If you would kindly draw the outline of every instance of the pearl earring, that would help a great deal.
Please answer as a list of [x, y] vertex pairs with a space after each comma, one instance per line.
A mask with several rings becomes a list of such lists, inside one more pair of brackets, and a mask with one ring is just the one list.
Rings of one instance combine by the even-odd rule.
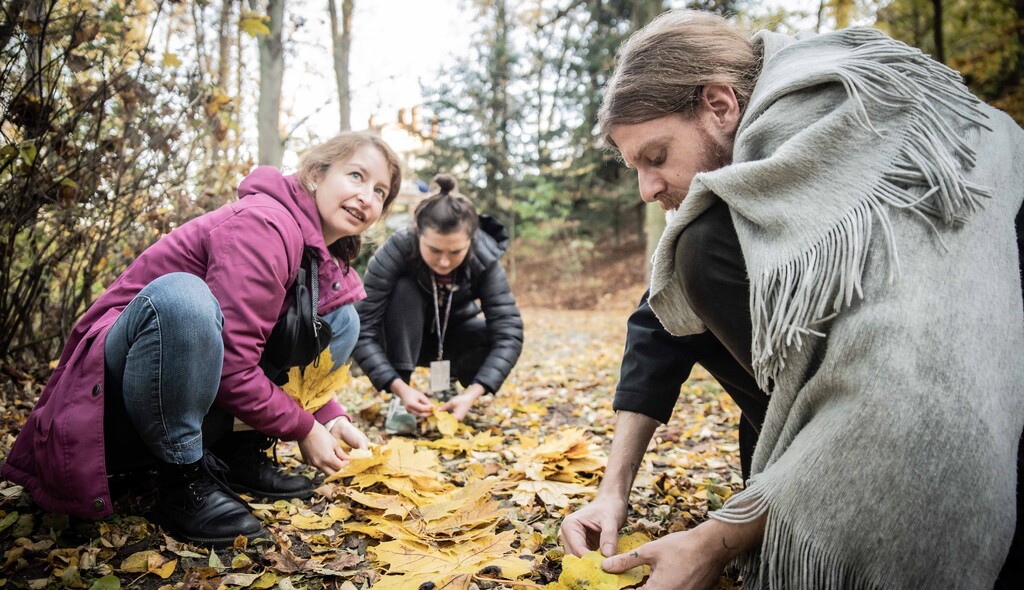
[[318, 187], [318, 184], [314, 182], [315, 183], [311, 183], [310, 186], [311, 192], [316, 192]]

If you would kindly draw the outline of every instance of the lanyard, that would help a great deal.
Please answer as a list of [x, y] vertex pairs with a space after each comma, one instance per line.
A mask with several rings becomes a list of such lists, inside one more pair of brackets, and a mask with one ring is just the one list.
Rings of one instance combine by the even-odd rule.
[[443, 360], [443, 355], [444, 339], [448, 326], [453, 297], [453, 290], [449, 290], [446, 305], [444, 320], [443, 325], [441, 321], [439, 302], [439, 293], [436, 280], [432, 272], [431, 277], [434, 298], [433, 296], [435, 311], [435, 319], [439, 343], [438, 346], [438, 361]]

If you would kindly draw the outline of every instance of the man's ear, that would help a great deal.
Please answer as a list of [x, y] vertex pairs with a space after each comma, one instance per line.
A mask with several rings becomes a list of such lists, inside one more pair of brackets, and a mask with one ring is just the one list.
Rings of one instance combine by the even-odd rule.
[[722, 85], [707, 85], [702, 88], [701, 95], [703, 106], [707, 116], [711, 117], [711, 122], [715, 124], [729, 136], [733, 135], [738, 127], [740, 119], [740, 107], [734, 91], [730, 86]]

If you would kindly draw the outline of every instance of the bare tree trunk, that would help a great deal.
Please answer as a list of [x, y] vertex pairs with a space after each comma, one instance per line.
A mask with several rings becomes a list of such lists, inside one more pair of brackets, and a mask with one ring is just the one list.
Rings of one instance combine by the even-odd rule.
[[849, 27], [852, 19], [856, 10], [856, 6], [854, 0], [833, 0], [833, 9], [835, 20], [835, 25], [837, 30]]
[[231, 0], [223, 0], [218, 25], [218, 57], [216, 77], [214, 84], [223, 91], [228, 84], [229, 69], [231, 61], [230, 56], [232, 41], [230, 24], [234, 2]]
[[645, 278], [649, 279], [651, 272], [651, 262], [659, 241], [666, 226], [665, 213], [658, 204], [644, 204], [645, 216], [646, 241], [645, 254]]
[[280, 129], [280, 112], [284, 67], [283, 40], [284, 0], [269, 0], [268, 7], [269, 25], [270, 33], [259, 40], [260, 69], [259, 98], [257, 110], [258, 132], [258, 160], [261, 165], [281, 166], [283, 160], [284, 144]]
[[934, 59], [945, 64], [943, 25], [943, 11], [942, 0], [932, 0], [933, 10], [933, 37], [935, 48], [935, 52]]
[[351, 97], [349, 77], [349, 61], [351, 40], [352, 18], [354, 7], [354, 0], [342, 0], [341, 27], [339, 31], [336, 0], [328, 0], [328, 5], [332, 38], [333, 60], [339, 102], [340, 130], [345, 131], [351, 128], [351, 118], [350, 105]]

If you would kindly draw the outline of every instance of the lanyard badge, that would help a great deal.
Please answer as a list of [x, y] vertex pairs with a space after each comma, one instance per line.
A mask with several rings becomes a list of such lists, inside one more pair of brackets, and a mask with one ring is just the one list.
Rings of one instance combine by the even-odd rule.
[[443, 359], [444, 340], [449, 322], [453, 296], [453, 292], [449, 291], [445, 308], [444, 320], [441, 319], [439, 300], [439, 292], [436, 280], [432, 273], [431, 278], [433, 290], [435, 313], [435, 322], [438, 338], [438, 349], [437, 360], [430, 363], [430, 392], [435, 393], [447, 390], [450, 386], [450, 380], [451, 370], [450, 361]]

